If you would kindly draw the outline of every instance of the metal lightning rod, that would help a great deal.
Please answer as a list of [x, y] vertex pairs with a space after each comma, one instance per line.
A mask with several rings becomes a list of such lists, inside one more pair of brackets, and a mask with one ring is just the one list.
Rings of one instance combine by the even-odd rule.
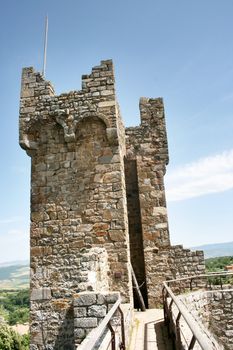
[[43, 63], [43, 67], [42, 74], [45, 78], [46, 63], [47, 53], [47, 47], [48, 31], [48, 15], [46, 16], [45, 25], [45, 30], [44, 45], [44, 50]]

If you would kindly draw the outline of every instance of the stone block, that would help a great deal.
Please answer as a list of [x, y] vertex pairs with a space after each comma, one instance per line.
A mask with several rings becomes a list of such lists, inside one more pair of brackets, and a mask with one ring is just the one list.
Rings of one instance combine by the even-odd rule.
[[99, 293], [98, 295], [97, 293], [97, 304], [100, 305], [107, 303], [106, 302], [105, 296], [104, 295]]
[[106, 293], [105, 299], [107, 303], [115, 304], [114, 303], [120, 298], [120, 293], [118, 292], [111, 292], [107, 294]]
[[99, 161], [100, 164], [107, 164], [111, 163], [112, 157], [114, 156], [110, 155], [104, 155], [106, 156], [99, 157], [98, 161]]
[[123, 230], [110, 230], [109, 232], [109, 236], [112, 241], [114, 241], [123, 242], [125, 239], [125, 234]]
[[75, 338], [82, 339], [84, 339], [86, 335], [86, 333], [85, 329], [81, 328], [78, 328], [74, 329], [74, 334]]
[[49, 288], [41, 288], [35, 289], [34, 287], [31, 291], [31, 294], [30, 299], [33, 301], [48, 300], [52, 298], [51, 293], [51, 289]]
[[92, 317], [88, 317], [84, 318], [85, 317], [81, 318], [75, 318], [74, 321], [74, 327], [77, 328], [82, 328], [84, 329], [89, 328], [93, 328], [97, 327], [98, 323], [98, 322], [97, 318]]
[[78, 306], [89, 306], [95, 304], [97, 299], [96, 298], [96, 293], [92, 292], [86, 293], [87, 292], [83, 292], [77, 295], [76, 293], [76, 295], [73, 302], [75, 307]]
[[85, 317], [87, 315], [87, 311], [86, 307], [74, 307], [74, 317], [76, 318]]
[[115, 100], [110, 100], [112, 101], [107, 101], [99, 102], [98, 105], [99, 108], [102, 108], [115, 106], [116, 103]]
[[100, 318], [103, 317], [101, 318], [105, 317], [106, 313], [107, 313], [107, 309], [106, 305], [93, 305], [89, 307], [88, 308], [88, 316]]
[[105, 90], [101, 91], [101, 93], [102, 96], [106, 96], [113, 95], [114, 94], [114, 90]]

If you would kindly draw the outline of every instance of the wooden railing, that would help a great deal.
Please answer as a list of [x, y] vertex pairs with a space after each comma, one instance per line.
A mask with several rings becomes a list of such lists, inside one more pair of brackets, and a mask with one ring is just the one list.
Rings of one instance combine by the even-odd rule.
[[[109, 345], [111, 345], [111, 350], [117, 350], [115, 349], [126, 350], [125, 339], [125, 335], [124, 316], [122, 311], [120, 307], [121, 299], [119, 298], [111, 308], [110, 310], [101, 322], [98, 327], [92, 330], [84, 340], [77, 348], [79, 350], [90, 350], [99, 349], [100, 344], [103, 342], [108, 332], [105, 331], [110, 330], [110, 340]], [[120, 335], [120, 339], [119, 343], [116, 339], [116, 331], [112, 323], [114, 317], [117, 312], [119, 312], [120, 318], [120, 329], [121, 327]]]
[[[174, 348], [182, 350], [185, 349], [183, 342], [182, 344], [181, 335], [180, 322], [182, 318], [192, 335], [188, 342], [186, 338], [187, 346], [188, 350], [194, 349], [195, 344], [198, 343], [200, 348], [204, 350], [216, 350], [221, 348], [218, 344], [214, 339], [209, 337], [209, 333], [204, 330], [197, 321], [191, 314], [184, 304], [181, 301], [174, 293], [171, 288], [175, 288], [177, 290], [185, 288], [189, 287], [189, 290], [192, 291], [194, 282], [199, 280], [203, 286], [206, 280], [206, 287], [211, 285], [211, 279], [216, 278], [216, 277], [220, 278], [220, 285], [222, 288], [222, 278], [228, 277], [233, 275], [233, 273], [213, 273], [211, 274], [201, 275], [167, 281], [163, 283], [163, 298], [164, 316], [165, 324], [167, 325], [169, 333], [172, 336]], [[176, 307], [176, 314], [174, 311], [174, 304]]]

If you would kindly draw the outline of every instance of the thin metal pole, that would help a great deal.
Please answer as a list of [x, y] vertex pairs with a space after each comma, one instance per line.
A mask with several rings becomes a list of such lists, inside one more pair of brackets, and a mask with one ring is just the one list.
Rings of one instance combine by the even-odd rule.
[[116, 350], [116, 345], [115, 336], [115, 332], [110, 322], [110, 320], [107, 325], [111, 333], [111, 348], [112, 350]]
[[44, 50], [43, 65], [42, 75], [45, 77], [46, 65], [47, 51], [47, 47], [48, 31], [48, 15], [46, 16], [45, 25], [45, 30], [44, 45]]

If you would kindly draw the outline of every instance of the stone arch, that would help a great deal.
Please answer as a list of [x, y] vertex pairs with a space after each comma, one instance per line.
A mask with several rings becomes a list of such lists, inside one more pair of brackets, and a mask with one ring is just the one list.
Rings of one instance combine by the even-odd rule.
[[37, 119], [30, 123], [23, 135], [23, 139], [27, 148], [33, 150], [38, 149], [41, 145], [52, 141], [57, 142], [58, 134], [62, 132], [60, 131], [62, 130], [61, 126], [56, 123], [52, 120], [43, 120]]
[[103, 121], [106, 126], [106, 128], [110, 128], [111, 126], [110, 122], [105, 114], [96, 112], [85, 112], [79, 120], [78, 122], [84, 119], [89, 118], [98, 118]]
[[99, 113], [95, 111], [90, 111], [86, 112], [80, 116], [76, 116], [69, 113], [69, 109], [65, 109], [67, 110], [57, 110], [56, 113], [56, 122], [61, 125], [64, 131], [64, 136], [65, 140], [67, 143], [71, 143], [75, 141], [76, 135], [76, 131], [79, 123], [80, 123], [84, 120], [91, 119], [95, 119], [97, 118], [103, 122], [106, 128], [107, 139], [108, 139], [110, 145], [118, 145], [118, 137], [117, 128], [111, 126], [110, 122], [106, 115], [102, 114], [104, 113]]
[[106, 134], [108, 141], [111, 146], [115, 146], [119, 144], [118, 141], [118, 135], [117, 128], [115, 127], [111, 127], [111, 124], [107, 116], [102, 113], [94, 112], [85, 112], [82, 116], [82, 117], [77, 120], [77, 122], [76, 129], [78, 125], [78, 124], [84, 120], [92, 118], [97, 118], [103, 122], [105, 124], [106, 128]]
[[[94, 155], [99, 148], [101, 149], [109, 147], [108, 141], [106, 133], [106, 126], [104, 122], [99, 118], [95, 116], [90, 117], [92, 118], [81, 118], [77, 124], [75, 136], [76, 136], [75, 147], [76, 153], [79, 149], [83, 149], [83, 152], [87, 155], [86, 162], [87, 162], [88, 155], [91, 148]], [[97, 147], [95, 153], [93, 148], [93, 147]], [[92, 162], [95, 160], [93, 158]]]
[[106, 128], [110, 128], [111, 126], [109, 121], [107, 117], [103, 113], [93, 112], [87, 111], [89, 112], [85, 112], [81, 117], [80, 119], [79, 117], [78, 123], [82, 120], [88, 118], [98, 118], [103, 121], [106, 126]]

